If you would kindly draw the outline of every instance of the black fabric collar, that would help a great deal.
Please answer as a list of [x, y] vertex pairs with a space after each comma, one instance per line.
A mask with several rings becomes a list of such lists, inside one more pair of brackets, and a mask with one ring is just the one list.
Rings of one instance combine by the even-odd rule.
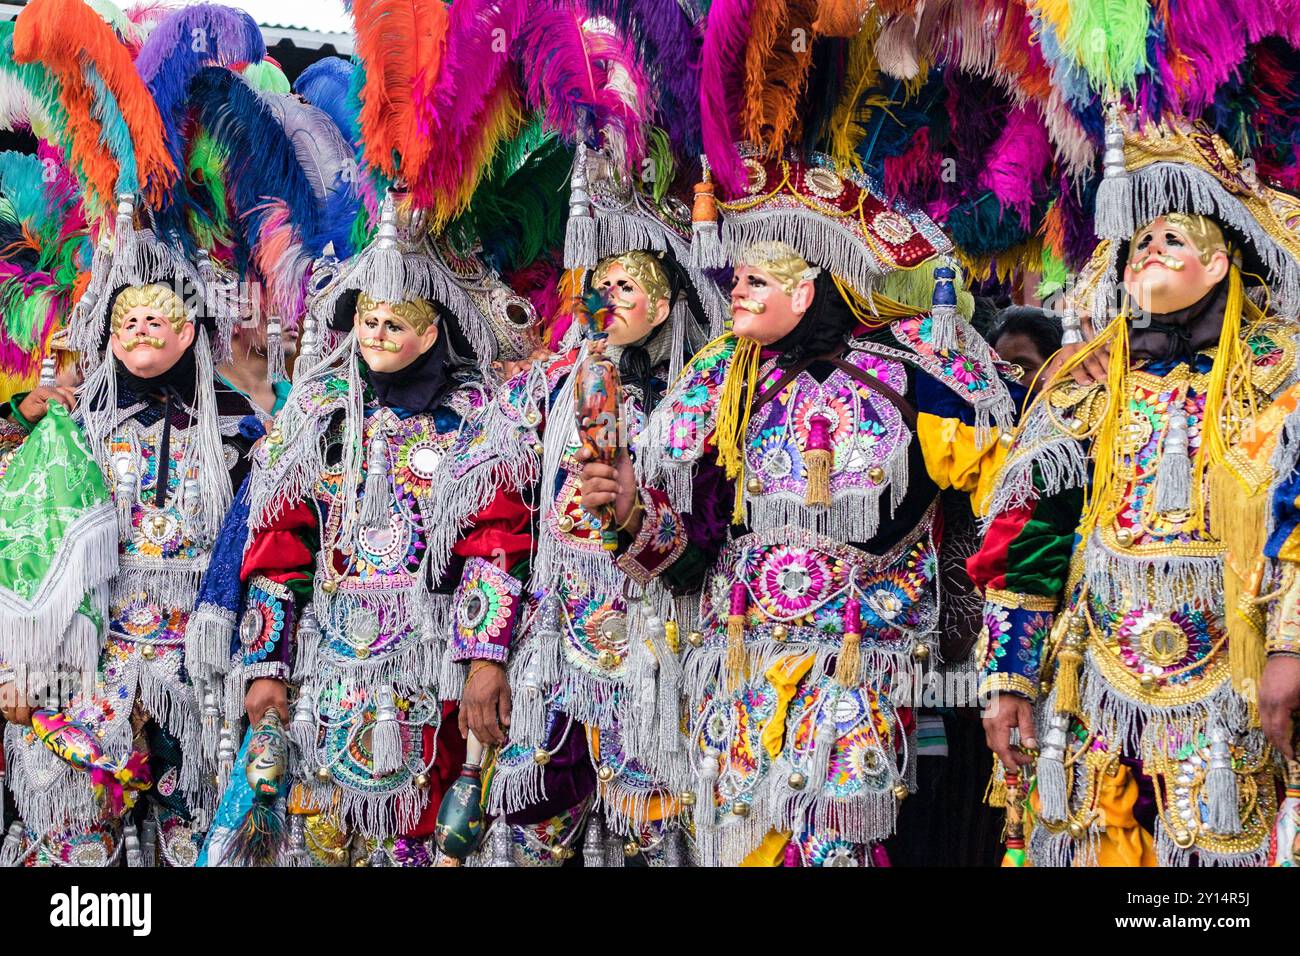
[[427, 413], [437, 408], [456, 384], [450, 373], [449, 350], [446, 336], [440, 334], [433, 347], [398, 372], [384, 373], [373, 371], [363, 363], [362, 372], [379, 402], [386, 407], [400, 408], [413, 414]]
[[172, 367], [159, 375], [149, 378], [139, 377], [129, 371], [116, 357], [112, 356], [118, 381], [119, 407], [124, 407], [147, 397], [172, 395], [191, 407], [195, 404], [197, 365], [195, 355], [195, 344], [191, 343]]
[[1216, 344], [1220, 337], [1226, 304], [1228, 283], [1225, 279], [1193, 305], [1172, 313], [1151, 316], [1149, 324], [1143, 327], [1133, 324], [1130, 333], [1130, 357], [1135, 360], [1191, 362], [1197, 353]]

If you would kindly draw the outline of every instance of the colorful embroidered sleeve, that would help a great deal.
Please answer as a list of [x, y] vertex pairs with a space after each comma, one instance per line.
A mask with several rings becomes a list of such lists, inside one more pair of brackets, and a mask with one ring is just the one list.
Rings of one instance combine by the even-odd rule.
[[[1281, 473], [1272, 493], [1272, 530], [1264, 550], [1266, 556], [1280, 564], [1282, 576], [1281, 596], [1272, 610], [1266, 636], [1266, 649], [1269, 654], [1300, 654], [1300, 458], [1279, 469]], [[1288, 412], [1295, 408], [1293, 401]]]
[[680, 557], [688, 543], [681, 517], [671, 506], [665, 493], [656, 489], [642, 489], [641, 501], [645, 509], [640, 530], [636, 537], [617, 559], [618, 567], [640, 586], [644, 587]]
[[453, 661], [481, 659], [504, 663], [508, 655], [522, 599], [522, 584], [531, 550], [531, 514], [517, 488], [500, 490], [489, 505], [474, 517], [470, 530], [454, 547], [454, 553], [466, 560], [453, 600], [454, 629], [453, 638]]
[[1082, 492], [1073, 488], [1011, 508], [994, 518], [988, 529], [981, 549], [967, 562], [971, 580], [985, 592], [984, 626], [976, 656], [983, 675], [981, 693], [1010, 691], [1035, 700], [1039, 683], [1039, 671], [1044, 643], [1054, 623], [1056, 610], [1067, 582], [1076, 529], [1082, 509]]
[[[976, 414], [973, 406], [953, 392], [949, 387], [923, 372], [917, 371], [916, 376], [917, 435], [930, 478], [942, 489], [952, 488], [971, 495], [972, 507], [977, 515], [982, 515], [996, 476], [1006, 456], [1006, 443], [1000, 441], [997, 426], [991, 426], [982, 433], [976, 424]], [[1007, 382], [1018, 408], [1024, 389]]]
[[698, 463], [692, 481], [692, 509], [690, 513], [679, 513], [669, 504], [668, 497], [657, 489], [643, 488], [641, 500], [646, 509], [640, 532], [636, 539], [621, 533], [618, 566], [643, 588], [653, 577], [660, 576], [673, 594], [685, 594], [699, 591], [706, 579], [706, 574], [726, 540], [735, 486], [717, 463], [714, 453], [710, 452]]
[[239, 655], [245, 681], [265, 677], [288, 678], [293, 663], [294, 631], [300, 607], [310, 599], [313, 578], [314, 556], [318, 546], [317, 515], [310, 503], [302, 502], [284, 512], [269, 526], [258, 532], [250, 542], [240, 569], [240, 579], [245, 585], [244, 610], [239, 623]]

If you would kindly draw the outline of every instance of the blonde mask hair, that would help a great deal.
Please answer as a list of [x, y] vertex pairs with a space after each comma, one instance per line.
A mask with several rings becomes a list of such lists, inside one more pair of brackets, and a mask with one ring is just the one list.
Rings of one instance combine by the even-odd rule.
[[189, 319], [182, 297], [171, 287], [160, 283], [141, 286], [128, 286], [119, 293], [114, 301], [111, 314], [111, 328], [114, 334], [120, 331], [128, 313], [137, 307], [145, 307], [165, 314], [174, 332], [180, 333]]
[[792, 295], [801, 281], [813, 281], [820, 273], [820, 269], [812, 266], [795, 250], [787, 244], [777, 241], [765, 241], [752, 244], [738, 258], [736, 266], [745, 266], [765, 272], [776, 278], [785, 294]]
[[1130, 260], [1137, 255], [1137, 244], [1154, 222], [1160, 219], [1185, 233], [1195, 248], [1202, 265], [1208, 266], [1214, 255], [1220, 251], [1232, 258], [1221, 228], [1214, 221], [1203, 215], [1171, 212], [1149, 222], [1136, 232], [1130, 243]]
[[383, 304], [388, 305], [394, 315], [409, 324], [417, 335], [423, 335], [436, 320], [436, 312], [432, 303], [424, 299], [416, 299], [400, 302], [384, 302], [373, 299], [363, 292], [358, 295], [356, 311], [358, 317], [363, 317]]
[[656, 256], [643, 251], [632, 251], [619, 256], [610, 257], [601, 261], [592, 275], [592, 285], [597, 286], [605, 280], [611, 267], [615, 264], [621, 265], [630, 277], [645, 293], [649, 301], [653, 303], [670, 298], [671, 294], [669, 276]]

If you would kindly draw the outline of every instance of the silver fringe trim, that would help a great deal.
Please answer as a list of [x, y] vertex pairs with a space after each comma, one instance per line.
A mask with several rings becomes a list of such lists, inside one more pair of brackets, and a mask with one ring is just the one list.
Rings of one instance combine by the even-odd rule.
[[1215, 607], [1221, 604], [1223, 581], [1223, 558], [1168, 555], [1145, 557], [1116, 554], [1104, 546], [1095, 531], [1085, 546], [1084, 578], [1091, 596], [1108, 605], [1116, 605], [1131, 599], [1132, 595], [1141, 594], [1156, 607], [1172, 607], [1192, 603], [1203, 607], [1208, 596], [1219, 595]]
[[57, 669], [63, 666], [79, 671], [93, 671], [98, 659], [100, 643], [97, 629], [77, 620], [79, 609], [88, 592], [97, 591], [118, 573], [118, 528], [115, 508], [109, 502], [87, 511], [68, 528], [39, 589], [30, 601], [18, 597], [6, 588], [0, 589], [0, 612], [4, 615], [0, 631], [0, 658], [12, 669]]
[[1132, 236], [1138, 225], [1148, 223], [1171, 211], [1206, 215], [1231, 227], [1246, 237], [1271, 274], [1268, 282], [1276, 311], [1288, 321], [1300, 313], [1300, 266], [1288, 251], [1276, 242], [1240, 201], [1229, 193], [1212, 174], [1183, 163], [1158, 162], [1127, 174], [1127, 188], [1104, 178], [1098, 192], [1096, 225], [1099, 236], [1125, 240]]
[[1085, 487], [1088, 480], [1088, 464], [1084, 448], [1077, 439], [1061, 431], [1044, 403], [1037, 403], [1026, 419], [1008, 458], [1002, 468], [984, 520], [985, 532], [995, 517], [1024, 506], [1041, 497], [1049, 497], [1065, 490]]

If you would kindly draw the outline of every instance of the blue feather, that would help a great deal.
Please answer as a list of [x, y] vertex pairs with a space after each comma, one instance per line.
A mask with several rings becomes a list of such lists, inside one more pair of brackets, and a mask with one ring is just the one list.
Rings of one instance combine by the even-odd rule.
[[26, 225], [35, 231], [40, 229], [46, 218], [48, 206], [45, 194], [44, 184], [45, 166], [37, 156], [13, 151], [0, 152], [0, 192], [8, 199], [15, 221]]
[[251, 255], [250, 237], [259, 236], [269, 209], [266, 201], [276, 198], [285, 204], [298, 235], [306, 239], [322, 232], [321, 215], [308, 177], [300, 165], [294, 146], [275, 116], [243, 78], [223, 68], [204, 68], [197, 74], [190, 87], [190, 106], [198, 123], [205, 128], [227, 156], [228, 194], [239, 224], [236, 234], [236, 252], [240, 269], [246, 268]]
[[311, 104], [329, 115], [347, 141], [355, 146], [357, 141], [357, 105], [350, 94], [352, 76], [354, 69], [353, 63], [339, 57], [327, 57], [313, 63], [300, 74], [294, 85], [294, 90]]
[[137, 70], [152, 94], [163, 120], [168, 150], [177, 168], [182, 168], [184, 107], [191, 81], [202, 68], [213, 66], [229, 66], [261, 60], [266, 55], [265, 42], [255, 19], [246, 12], [212, 4], [202, 3], [176, 10], [168, 15], [152, 30], [136, 58]]

